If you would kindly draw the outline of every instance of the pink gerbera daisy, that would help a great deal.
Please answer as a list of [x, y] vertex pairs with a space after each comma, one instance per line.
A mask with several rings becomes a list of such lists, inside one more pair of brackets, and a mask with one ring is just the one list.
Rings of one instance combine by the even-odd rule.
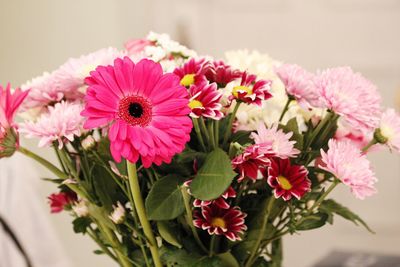
[[282, 158], [294, 157], [301, 152], [297, 149], [293, 147], [296, 141], [289, 141], [293, 134], [292, 132], [284, 133], [282, 129], [278, 129], [278, 125], [276, 124], [272, 125], [270, 128], [266, 128], [265, 124], [261, 123], [257, 129], [257, 133], [252, 133], [251, 136], [255, 141], [256, 144], [263, 144], [263, 150], [267, 155]]
[[207, 83], [207, 78], [206, 80], [205, 74], [210, 67], [210, 63], [204, 59], [205, 58], [199, 59], [192, 58], [186, 62], [183, 66], [179, 67], [174, 70], [174, 73], [179, 76], [181, 85], [188, 87], [192, 85], [196, 85], [198, 86], [202, 84]]
[[229, 83], [241, 77], [242, 73], [240, 70], [234, 69], [231, 66], [227, 65], [222, 61], [213, 61], [211, 66], [205, 74], [207, 78], [210, 82], [214, 82], [217, 83], [219, 88], [223, 88]]
[[277, 198], [282, 197], [286, 201], [290, 200], [293, 196], [299, 200], [303, 195], [311, 190], [311, 181], [307, 178], [308, 173], [307, 169], [301, 165], [291, 165], [290, 160], [288, 159], [282, 159], [276, 158], [271, 161], [271, 166], [268, 170], [268, 176], [267, 181], [270, 186], [274, 189], [274, 196]]
[[328, 144], [329, 148], [327, 152], [326, 152], [321, 149], [321, 161], [320, 168], [332, 173], [335, 177], [351, 188], [351, 192], [359, 199], [363, 199], [376, 193], [376, 189], [374, 185], [377, 180], [370, 166], [370, 163], [366, 157], [355, 145], [348, 141], [342, 141], [330, 140]]
[[245, 224], [245, 220], [246, 214], [240, 211], [239, 207], [235, 207], [227, 209], [223, 209], [215, 205], [211, 205], [207, 206], [203, 206], [201, 209], [201, 213], [196, 210], [194, 214], [194, 220], [193, 222], [196, 227], [205, 230], [207, 230], [210, 235], [222, 235], [226, 237], [232, 241], [241, 240], [239, 234], [243, 234], [247, 227]]
[[316, 106], [318, 102], [318, 96], [312, 83], [314, 75], [301, 67], [295, 64], [284, 64], [275, 69], [276, 74], [277, 74], [284, 84], [286, 89], [287, 94], [295, 99], [302, 106], [306, 108], [310, 106]]
[[[246, 177], [250, 179], [255, 182], [257, 179], [261, 170], [270, 165], [270, 160], [265, 154], [264, 148], [265, 144], [255, 144], [257, 145], [252, 145], [246, 148], [243, 153], [239, 155], [232, 160], [232, 165], [235, 170], [239, 173], [238, 181], [240, 182]], [[267, 148], [270, 146], [266, 146]]]
[[217, 206], [222, 209], [229, 209], [230, 207], [226, 200], [229, 198], [233, 198], [236, 197], [236, 193], [232, 186], [230, 186], [220, 197], [214, 200], [203, 201], [198, 199], [195, 199], [193, 203], [194, 208], [195, 207], [199, 207], [208, 206], [212, 204]]
[[75, 136], [80, 136], [84, 119], [80, 114], [82, 110], [82, 105], [78, 103], [72, 103], [64, 101], [48, 108], [48, 112], [41, 115], [37, 121], [28, 121], [23, 124], [20, 131], [26, 134], [29, 139], [35, 137], [40, 138], [39, 147], [50, 146], [55, 141], [57, 141], [60, 150], [66, 140], [73, 141]]
[[377, 130], [375, 135], [378, 142], [386, 144], [390, 149], [395, 151], [400, 152], [400, 115], [393, 109], [387, 109], [382, 115], [380, 122], [379, 129]]
[[376, 86], [366, 79], [359, 73], [354, 73], [350, 67], [340, 67], [336, 68], [328, 69], [319, 73], [314, 79], [316, 89], [320, 98], [321, 107], [327, 108], [342, 116], [351, 128], [363, 131], [371, 131], [377, 127], [381, 113], [380, 106], [381, 99]]
[[189, 91], [190, 99], [189, 106], [191, 109], [191, 117], [198, 118], [202, 116], [216, 120], [223, 118], [223, 113], [221, 112], [222, 106], [220, 102], [222, 96], [222, 92], [218, 91], [215, 83], [208, 84], [204, 82], [203, 84], [195, 85], [190, 86]]
[[147, 168], [153, 163], [159, 165], [163, 162], [169, 163], [174, 155], [182, 151], [190, 138], [192, 123], [188, 113], [190, 113], [188, 92], [180, 83], [179, 77], [171, 73], [163, 74], [161, 65], [145, 58], [135, 65], [129, 57], [122, 59], [116, 59], [113, 66], [98, 66], [86, 80], [89, 87], [85, 98], [86, 106], [82, 113], [87, 119], [84, 128], [89, 129], [104, 126], [110, 123], [109, 136], [111, 143], [111, 153], [116, 161], [120, 162], [122, 156], [132, 162], [137, 162], [140, 155], [143, 165]]
[[272, 96], [269, 92], [272, 82], [268, 80], [260, 80], [256, 81], [257, 78], [256, 75], [248, 74], [247, 72], [243, 72], [241, 82], [239, 86], [235, 86], [232, 91], [232, 95], [230, 96], [230, 100], [235, 99], [249, 104], [253, 103], [261, 107], [263, 101], [268, 99], [272, 97]]

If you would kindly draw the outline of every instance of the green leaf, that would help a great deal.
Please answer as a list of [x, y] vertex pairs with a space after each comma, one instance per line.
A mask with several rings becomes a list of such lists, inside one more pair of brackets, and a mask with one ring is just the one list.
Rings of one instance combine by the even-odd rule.
[[232, 169], [231, 162], [228, 156], [224, 151], [218, 148], [208, 154], [203, 165], [200, 169], [190, 185], [193, 196], [198, 199], [203, 200], [212, 200], [217, 198], [224, 193], [231, 183], [236, 174]]
[[185, 208], [184, 205], [184, 201], [180, 189], [180, 185], [184, 182], [184, 178], [173, 175], [168, 175], [159, 180], [154, 184], [147, 197], [145, 205], [147, 214], [150, 220], [170, 220], [175, 218], [182, 214]]
[[367, 223], [363, 220], [357, 215], [351, 211], [347, 208], [331, 199], [329, 199], [323, 201], [320, 206], [320, 210], [329, 214], [335, 213], [336, 214], [350, 221], [351, 221], [357, 225], [362, 224], [369, 232], [374, 233], [376, 233], [366, 224]]
[[161, 257], [163, 262], [166, 266], [187, 267], [221, 267], [221, 259], [215, 256], [214, 257], [210, 257], [202, 255], [192, 253], [188, 253], [185, 249], [179, 249], [165, 246], [160, 249]]
[[75, 219], [74, 219], [72, 223], [73, 223], [73, 229], [75, 233], [86, 233], [86, 231], [87, 227], [91, 224], [91, 220], [89, 218], [85, 217], [79, 217]]
[[101, 255], [105, 253], [101, 250], [94, 250], [93, 253], [97, 255]]
[[328, 215], [325, 213], [317, 213], [307, 217], [303, 220], [301, 224], [296, 227], [296, 230], [298, 230], [302, 231], [314, 229], [322, 227], [326, 222], [328, 218]]
[[172, 226], [169, 222], [165, 221], [158, 221], [157, 223], [157, 227], [160, 235], [165, 241], [174, 246], [180, 248], [182, 248], [182, 246], [178, 240], [178, 233], [177, 229]]
[[240, 267], [239, 263], [238, 262], [234, 256], [229, 252], [226, 252], [222, 254], [218, 254], [217, 257], [219, 257], [221, 260], [222, 261], [220, 266], [223, 267]]

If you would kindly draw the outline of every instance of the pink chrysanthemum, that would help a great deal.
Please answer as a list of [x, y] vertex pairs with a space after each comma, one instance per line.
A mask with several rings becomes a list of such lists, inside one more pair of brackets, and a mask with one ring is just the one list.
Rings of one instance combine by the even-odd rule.
[[128, 54], [131, 55], [136, 55], [143, 52], [147, 46], [153, 46], [154, 44], [154, 42], [146, 39], [136, 39], [128, 41], [124, 44], [125, 49], [126, 49]]
[[230, 100], [235, 99], [249, 104], [253, 103], [261, 107], [263, 101], [268, 99], [272, 97], [272, 96], [269, 92], [272, 82], [268, 80], [260, 80], [256, 81], [257, 78], [256, 75], [248, 74], [247, 72], [243, 72], [241, 82], [239, 86], [235, 86], [232, 91], [232, 95], [229, 98]]
[[275, 198], [282, 197], [286, 201], [290, 200], [293, 196], [298, 199], [311, 190], [311, 182], [308, 178], [308, 171], [304, 166], [300, 165], [291, 165], [290, 160], [288, 159], [284, 159], [274, 158], [271, 162], [271, 166], [268, 170], [268, 176], [267, 181], [270, 186], [274, 189], [274, 194]]
[[99, 66], [86, 81], [89, 86], [85, 99], [86, 103], [85, 109], [81, 114], [87, 118], [84, 128], [89, 129], [104, 126], [110, 123], [109, 138], [111, 142], [111, 153], [116, 161], [120, 162], [122, 156], [132, 162], [137, 162], [140, 155], [143, 165], [147, 168], [153, 163], [159, 165], [163, 162], [169, 163], [175, 154], [181, 152], [190, 138], [192, 123], [189, 116], [190, 110], [187, 90], [179, 82], [179, 77], [172, 73], [163, 74], [161, 65], [145, 58], [135, 65], [129, 57], [122, 59], [116, 59], [113, 66]]
[[62, 211], [76, 201], [77, 201], [77, 195], [73, 192], [62, 192], [55, 194], [51, 194], [48, 198], [51, 210], [51, 213], [58, 213]]
[[287, 94], [294, 98], [299, 104], [305, 108], [312, 106], [317, 106], [318, 100], [318, 96], [316, 92], [312, 82], [314, 78], [314, 74], [307, 71], [301, 67], [295, 64], [283, 64], [275, 69], [275, 71], [278, 76], [282, 81], [284, 83]]
[[239, 234], [243, 234], [247, 230], [247, 226], [245, 224], [245, 220], [246, 214], [240, 211], [239, 207], [235, 207], [227, 209], [222, 209], [215, 205], [211, 205], [209, 206], [205, 206], [201, 208], [201, 214], [199, 211], [195, 211], [194, 216], [194, 220], [193, 222], [196, 227], [205, 230], [207, 230], [210, 235], [222, 235], [233, 241], [241, 240]]
[[65, 140], [73, 141], [75, 136], [80, 136], [84, 119], [80, 114], [82, 107], [80, 103], [72, 103], [62, 101], [64, 102], [58, 103], [52, 107], [48, 107], [48, 112], [41, 115], [38, 120], [34, 122], [32, 121], [25, 122], [22, 126], [20, 131], [26, 134], [28, 138], [34, 138], [32, 137], [40, 138], [39, 147], [50, 146], [54, 141], [58, 141], [59, 148], [60, 150], [63, 146]]
[[234, 69], [231, 66], [227, 65], [222, 61], [215, 61], [211, 63], [211, 66], [205, 74], [207, 78], [210, 82], [214, 82], [217, 83], [220, 88], [224, 88], [227, 84], [241, 77], [242, 73], [240, 70]]
[[102, 65], [107, 65], [112, 64], [115, 58], [122, 57], [126, 54], [115, 48], [109, 47], [94, 52], [87, 55], [84, 55], [78, 58], [71, 58], [58, 69], [54, 73], [54, 79], [57, 85], [69, 92], [85, 91], [81, 89], [86, 87], [84, 79], [89, 76], [90, 72], [94, 70], [97, 66]]
[[255, 141], [256, 144], [263, 144], [263, 149], [268, 156], [278, 157], [283, 159], [285, 158], [294, 157], [301, 152], [297, 149], [293, 147], [296, 141], [289, 141], [293, 134], [292, 132], [288, 133], [284, 133], [282, 129], [278, 129], [278, 125], [276, 124], [272, 125], [270, 128], [266, 128], [265, 124], [261, 123], [257, 129], [257, 133], [252, 133], [251, 136]]
[[265, 144], [255, 144], [257, 145], [252, 145], [246, 148], [243, 153], [239, 155], [232, 160], [232, 165], [235, 170], [239, 173], [238, 181], [240, 182], [246, 177], [250, 179], [254, 182], [256, 181], [258, 177], [261, 170], [270, 165], [270, 159], [265, 155], [265, 151], [267, 151], [270, 146], [266, 146], [267, 150], [264, 149]]
[[335, 177], [351, 188], [351, 192], [359, 199], [363, 199], [376, 193], [376, 189], [374, 185], [377, 180], [370, 166], [370, 163], [366, 157], [355, 145], [348, 141], [342, 141], [330, 140], [328, 144], [329, 148], [327, 152], [326, 152], [321, 149], [321, 163], [320, 168], [332, 173]]
[[193, 85], [199, 86], [205, 83], [207, 83], [207, 80], [205, 74], [208, 70], [210, 67], [210, 63], [203, 58], [201, 59], [190, 58], [184, 65], [175, 69], [173, 73], [179, 76], [180, 80], [180, 84], [186, 87]]
[[387, 109], [382, 115], [379, 127], [379, 135], [381, 135], [382, 136], [384, 140], [381, 140], [392, 150], [396, 150], [394, 151], [400, 152], [400, 115], [393, 109]]
[[335, 134], [334, 138], [339, 141], [343, 141], [347, 140], [350, 141], [360, 149], [364, 147], [368, 144], [372, 137], [372, 132], [370, 133], [364, 133], [360, 130], [352, 129], [342, 123], [339, 123], [338, 128]]
[[195, 199], [193, 203], [193, 206], [196, 207], [202, 207], [211, 205], [215, 205], [222, 209], [229, 209], [230, 207], [226, 200], [229, 198], [233, 198], [236, 197], [236, 193], [234, 189], [230, 186], [220, 197], [214, 200], [203, 201], [198, 199]]
[[371, 131], [378, 125], [381, 112], [380, 107], [381, 98], [377, 90], [376, 86], [366, 79], [359, 73], [354, 73], [350, 67], [340, 67], [336, 68], [328, 69], [319, 73], [314, 79], [316, 89], [319, 95], [322, 107], [327, 108], [344, 117], [345, 120], [349, 125], [352, 128], [363, 131]]
[[203, 84], [190, 86], [189, 91], [190, 99], [189, 106], [191, 110], [190, 115], [195, 118], [203, 117], [211, 118], [215, 120], [220, 120], [224, 116], [222, 112], [221, 113], [222, 105], [220, 102], [222, 96], [222, 92], [218, 91], [215, 83], [208, 84], [204, 82]]

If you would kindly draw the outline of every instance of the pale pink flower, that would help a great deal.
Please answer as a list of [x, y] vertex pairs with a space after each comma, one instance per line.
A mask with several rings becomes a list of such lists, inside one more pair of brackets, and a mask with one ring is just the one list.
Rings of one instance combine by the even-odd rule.
[[380, 133], [384, 138], [386, 142], [385, 144], [392, 150], [394, 150], [398, 152], [400, 152], [400, 115], [393, 109], [387, 109], [382, 115], [379, 127]]
[[60, 150], [62, 148], [65, 140], [73, 141], [75, 136], [80, 136], [84, 120], [84, 119], [80, 114], [83, 108], [81, 104], [66, 102], [57, 103], [54, 107], [49, 107], [47, 113], [43, 113], [36, 122], [29, 121], [23, 124], [20, 131], [26, 134], [29, 139], [35, 137], [40, 138], [39, 147], [50, 146], [54, 141], [58, 141], [58, 146]]
[[307, 108], [311, 106], [316, 106], [318, 102], [318, 96], [313, 85], [314, 74], [307, 71], [301, 67], [295, 64], [283, 64], [275, 69], [276, 73], [282, 81], [284, 83], [287, 94], [295, 98], [302, 107]]
[[359, 73], [354, 73], [350, 67], [339, 67], [325, 70], [319, 73], [314, 80], [321, 102], [321, 107], [327, 108], [342, 116], [349, 125], [352, 128], [363, 131], [371, 131], [378, 125], [381, 112], [380, 107], [381, 98], [375, 85], [366, 79]]
[[281, 129], [279, 129], [277, 124], [272, 125], [270, 128], [267, 128], [263, 122], [257, 127], [257, 133], [252, 133], [251, 136], [255, 141], [256, 144], [261, 144], [265, 154], [276, 157], [284, 159], [290, 157], [294, 157], [301, 152], [298, 149], [294, 148], [295, 141], [290, 140], [293, 134], [292, 132], [286, 133]]
[[329, 148], [327, 152], [326, 152], [321, 149], [321, 163], [320, 168], [325, 170], [331, 173], [344, 184], [350, 187], [352, 193], [357, 197], [355, 198], [363, 199], [376, 193], [376, 189], [374, 185], [377, 181], [377, 179], [371, 169], [370, 163], [365, 154], [364, 154], [353, 144], [349, 141], [339, 141], [331, 139], [328, 144]]
[[134, 40], [130, 40], [125, 43], [124, 46], [127, 51], [129, 55], [135, 55], [143, 52], [147, 46], [153, 46], [154, 44], [155, 43], [151, 41], [146, 39], [132, 39]]

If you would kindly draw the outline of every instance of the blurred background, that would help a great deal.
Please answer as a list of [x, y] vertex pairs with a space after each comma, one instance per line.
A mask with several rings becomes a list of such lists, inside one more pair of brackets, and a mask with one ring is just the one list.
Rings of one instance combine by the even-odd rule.
[[[12, 85], [17, 86], [45, 71], [52, 71], [71, 57], [76, 57], [107, 46], [115, 46], [121, 49], [127, 39], [144, 37], [150, 30], [168, 33], [175, 39], [203, 54], [207, 54], [217, 57], [224, 57], [224, 51], [234, 49], [256, 49], [281, 61], [299, 64], [310, 70], [348, 64], [377, 84], [383, 96], [385, 105], [399, 108], [400, 82], [400, 1], [396, 0], [245, 0], [174, 0], [170, 1], [156, 0], [87, 0], [83, 1], [43, 0], [27, 1], [17, 0], [0, 0], [0, 83], [4, 85], [9, 81]], [[335, 225], [285, 238], [285, 267], [307, 267], [334, 250], [375, 252], [400, 255], [400, 158], [386, 151], [375, 153], [371, 157], [379, 181], [378, 186], [379, 194], [363, 201], [357, 200], [343, 187], [335, 192], [336, 197], [366, 220], [375, 231], [375, 235], [338, 218]], [[55, 235], [60, 239], [67, 258], [76, 267], [93, 266], [104, 267], [113, 265], [107, 257], [92, 254], [96, 247], [89, 238], [73, 234], [70, 223], [70, 218], [67, 214], [53, 215], [47, 214], [55, 229]], [[43, 207], [48, 210], [46, 198], [56, 188], [49, 183], [37, 182], [35, 187], [42, 200]], [[23, 164], [32, 164], [38, 173], [37, 180], [48, 175], [38, 166], [25, 160]], [[35, 150], [36, 142], [29, 141], [27, 145]]]

